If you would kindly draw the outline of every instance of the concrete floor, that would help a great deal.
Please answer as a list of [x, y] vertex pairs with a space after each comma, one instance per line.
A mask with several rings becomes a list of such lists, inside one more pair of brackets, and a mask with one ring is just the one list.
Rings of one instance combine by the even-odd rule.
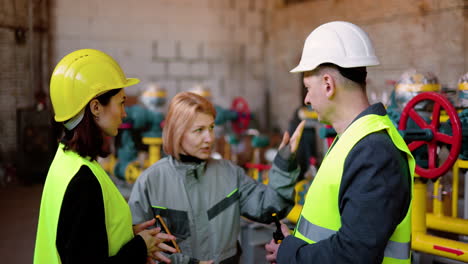
[[9, 185], [4, 187], [0, 187], [0, 211], [3, 212], [0, 218], [0, 259], [2, 263], [17, 264], [29, 264], [33, 262], [33, 256], [38, 217], [40, 202], [43, 186], [42, 184], [25, 186], [17, 185]]

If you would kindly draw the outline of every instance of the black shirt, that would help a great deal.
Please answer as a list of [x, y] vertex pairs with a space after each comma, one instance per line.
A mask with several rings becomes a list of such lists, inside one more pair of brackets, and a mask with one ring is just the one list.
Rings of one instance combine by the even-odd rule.
[[147, 255], [147, 250], [146, 245], [142, 237], [138, 235], [123, 246], [116, 255], [112, 257], [108, 257], [108, 241], [105, 220], [105, 215], [103, 199], [101, 187], [97, 179], [92, 172], [87, 166], [82, 166], [70, 182], [64, 195], [59, 218], [57, 230], [56, 244], [61, 260], [62, 264], [85, 263], [123, 263], [146, 263]]
[[[319, 263], [323, 264], [350, 263], [381, 263], [383, 259], [383, 252], [390, 237], [399, 223], [403, 220], [409, 208], [411, 197], [411, 181], [406, 154], [397, 149], [386, 131], [369, 134], [358, 142], [349, 153], [345, 161], [339, 194], [339, 208], [342, 225], [338, 232], [327, 239], [311, 244], [293, 236], [288, 236], [279, 247], [277, 258], [278, 264], [289, 263]], [[385, 115], [386, 112], [382, 104], [375, 104], [363, 111], [355, 120], [367, 114]]]

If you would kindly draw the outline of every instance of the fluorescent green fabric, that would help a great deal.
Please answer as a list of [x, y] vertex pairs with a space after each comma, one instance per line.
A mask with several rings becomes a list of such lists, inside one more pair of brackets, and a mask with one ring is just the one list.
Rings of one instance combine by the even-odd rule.
[[[339, 193], [344, 164], [347, 156], [356, 143], [369, 134], [379, 131], [386, 130], [396, 147], [407, 154], [412, 184], [414, 175], [415, 161], [406, 144], [388, 117], [389, 116], [367, 115], [353, 122], [327, 154], [323, 161], [313, 182], [308, 191], [306, 199], [299, 222], [295, 230], [294, 235], [309, 243], [314, 243], [327, 238], [338, 231], [341, 226], [341, 218], [338, 205]], [[404, 219], [397, 227], [391, 237], [384, 254], [384, 259], [383, 263], [410, 263], [410, 257], [411, 217], [411, 203], [409, 209]]]
[[76, 153], [72, 151], [63, 151], [64, 146], [60, 144], [54, 159], [49, 170], [43, 191], [41, 203], [34, 258], [34, 263], [39, 264], [46, 263], [48, 264], [61, 263], [59, 255], [56, 246], [56, 234], [61, 207], [65, 192], [70, 181], [83, 165], [89, 167], [99, 182], [102, 190], [105, 213], [106, 228], [109, 246], [109, 256], [115, 255], [123, 245], [133, 238], [133, 233], [131, 215], [129, 207], [127, 203], [105, 171], [102, 168], [96, 160], [92, 162], [80, 156]]

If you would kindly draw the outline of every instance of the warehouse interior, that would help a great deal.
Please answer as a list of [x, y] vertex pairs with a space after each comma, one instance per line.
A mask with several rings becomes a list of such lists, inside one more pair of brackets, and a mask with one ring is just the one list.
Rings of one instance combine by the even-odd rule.
[[[463, 0], [416, 0], [410, 1], [352, 0], [100, 0], [0, 0], [0, 160], [0, 209], [4, 211], [1, 223], [0, 258], [2, 263], [31, 263], [33, 259], [41, 195], [48, 171], [57, 149], [59, 133], [53, 124], [54, 112], [50, 98], [50, 79], [55, 66], [66, 55], [78, 49], [97, 49], [109, 54], [118, 62], [127, 76], [140, 79], [140, 84], [125, 89], [127, 120], [133, 126], [120, 129], [110, 156], [98, 160], [127, 200], [134, 183], [143, 171], [163, 157], [161, 136], [164, 119], [171, 99], [180, 92], [193, 91], [209, 99], [216, 107], [216, 140], [212, 157], [230, 160], [245, 170], [246, 174], [262, 184], [268, 183], [268, 173], [285, 130], [292, 133], [300, 120], [307, 120], [300, 147], [301, 177], [296, 190], [296, 203], [302, 208], [306, 186], [310, 185], [336, 133], [332, 127], [320, 123], [315, 112], [303, 104], [306, 91], [301, 74], [290, 72], [300, 61], [305, 39], [318, 26], [331, 21], [348, 21], [361, 27], [371, 38], [380, 65], [367, 68], [366, 92], [370, 104], [381, 102], [403, 136], [415, 132], [402, 123], [411, 109], [405, 107], [415, 96], [429, 91], [443, 96], [432, 100], [442, 100], [440, 114], [441, 126], [433, 128], [437, 132], [450, 134], [450, 139], [432, 149], [437, 157], [436, 168], [423, 176], [423, 190], [414, 188], [413, 197], [422, 192], [423, 201], [413, 199], [413, 204], [424, 204], [424, 209], [413, 210], [413, 215], [421, 213], [416, 221], [422, 221], [424, 237], [418, 238], [413, 230], [412, 263], [468, 263], [468, 202], [466, 173], [468, 168], [468, 119], [464, 112], [468, 105], [468, 2]], [[239, 239], [243, 252], [239, 263], [266, 263], [264, 245], [269, 243], [276, 228], [274, 224], [261, 224], [242, 219]], [[437, 85], [435, 90], [397, 90], [408, 79]], [[295, 207], [294, 213], [283, 219], [293, 230], [301, 210]], [[424, 153], [414, 153], [417, 166], [432, 166], [417, 161], [425, 158]], [[147, 103], [148, 96], [156, 100]], [[429, 242], [417, 244], [418, 239]]]

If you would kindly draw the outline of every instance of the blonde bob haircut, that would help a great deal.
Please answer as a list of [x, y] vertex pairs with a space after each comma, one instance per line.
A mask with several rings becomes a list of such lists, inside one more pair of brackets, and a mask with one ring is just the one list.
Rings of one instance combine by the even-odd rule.
[[182, 92], [178, 94], [171, 100], [165, 121], [163, 131], [163, 149], [165, 153], [174, 157], [180, 161], [181, 146], [182, 138], [184, 134], [192, 125], [195, 118], [196, 114], [201, 113], [212, 115], [215, 120], [216, 116], [216, 112], [215, 108], [211, 102], [205, 98], [192, 92]]

